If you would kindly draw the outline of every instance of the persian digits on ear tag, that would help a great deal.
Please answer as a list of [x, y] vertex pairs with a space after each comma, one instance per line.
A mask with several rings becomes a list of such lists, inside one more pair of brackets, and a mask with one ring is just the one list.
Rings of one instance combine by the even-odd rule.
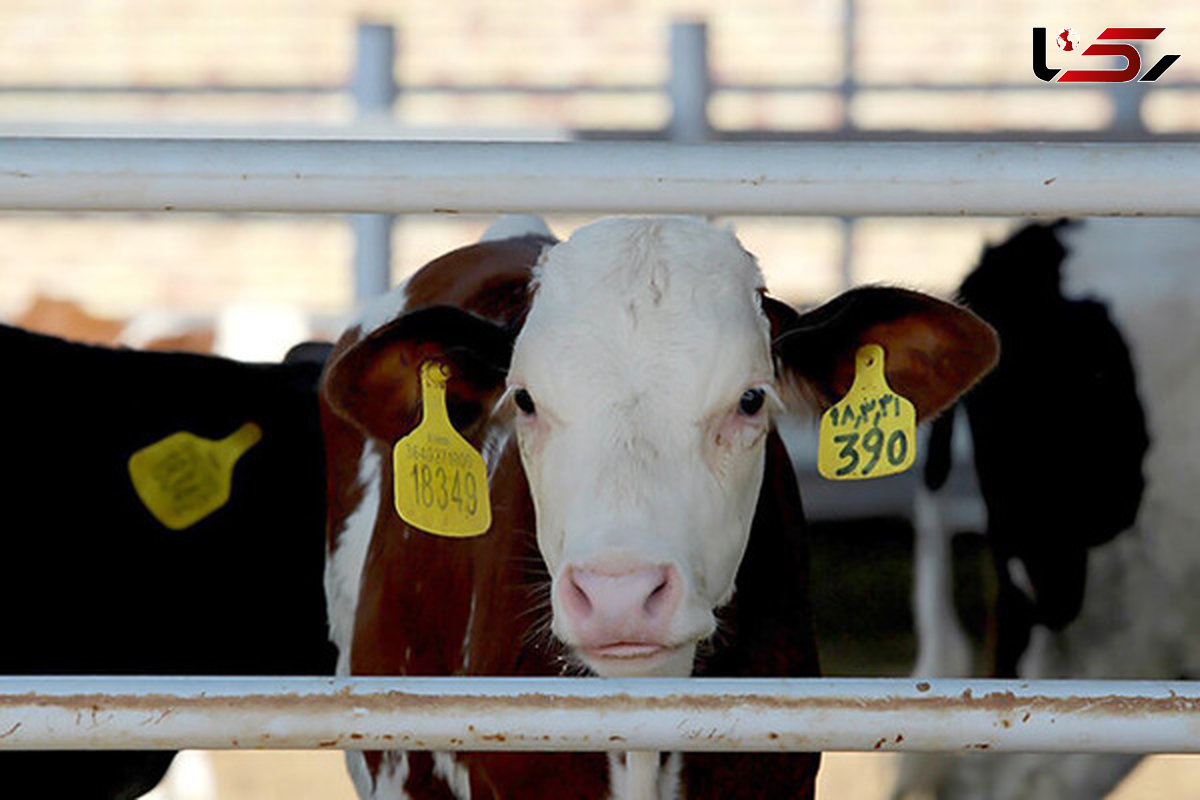
[[492, 524], [486, 466], [482, 457], [451, 425], [447, 411], [445, 394], [449, 371], [444, 365], [430, 361], [421, 365], [422, 418], [416, 428], [397, 441], [393, 449], [394, 502], [397, 513], [406, 522], [431, 534], [456, 538], [477, 536], [486, 533]]
[[241, 456], [262, 438], [262, 430], [256, 423], [247, 422], [231, 435], [221, 440], [206, 439], [185, 431], [172, 434], [135, 452], [128, 461], [129, 474], [136, 493], [153, 516], [169, 529], [178, 531], [189, 527], [225, 505], [229, 498], [234, 467]]
[[884, 370], [885, 349], [876, 344], [867, 344], [857, 350], [854, 381], [846, 396], [823, 414], [820, 421], [818, 452], [818, 472], [822, 477], [832, 480], [860, 480], [887, 476], [906, 471], [914, 463], [916, 414], [912, 402], [891, 390], [887, 383]]

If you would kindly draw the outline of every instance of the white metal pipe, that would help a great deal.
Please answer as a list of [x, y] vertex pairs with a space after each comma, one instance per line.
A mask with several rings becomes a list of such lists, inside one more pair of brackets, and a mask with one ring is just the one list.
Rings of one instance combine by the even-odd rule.
[[647, 680], [456, 678], [40, 678], [0, 678], [0, 749], [340, 748], [344, 749], [759, 751], [850, 750], [1120, 752], [1200, 753], [1200, 682], [1094, 681], [831, 680], [742, 679]]
[[[377, 24], [360, 24], [357, 29], [356, 68], [351, 87], [359, 118], [367, 121], [388, 119], [392, 116], [396, 93], [394, 74], [395, 56], [395, 32], [393, 26]], [[350, 217], [355, 242], [354, 255], [355, 299], [362, 303], [391, 289], [392, 235], [394, 216], [386, 214], [355, 214]]]
[[444, 213], [471, 212], [519, 212], [876, 215], [1200, 215], [1200, 144], [858, 143], [787, 144], [529, 143], [40, 138], [0, 138], [0, 209]]
[[395, 217], [389, 214], [351, 214], [350, 221], [354, 237], [354, 296], [357, 302], [363, 302], [387, 292], [391, 287], [392, 239]]
[[395, 30], [391, 25], [362, 23], [358, 27], [356, 33], [356, 66], [350, 88], [359, 114], [391, 114], [396, 94], [396, 85], [394, 77], [395, 51]]
[[667, 85], [667, 91], [672, 110], [668, 130], [671, 141], [681, 143], [697, 143], [707, 140], [711, 132], [708, 114], [708, 103], [712, 92], [708, 53], [707, 24], [695, 20], [673, 22], [670, 29], [670, 73]]

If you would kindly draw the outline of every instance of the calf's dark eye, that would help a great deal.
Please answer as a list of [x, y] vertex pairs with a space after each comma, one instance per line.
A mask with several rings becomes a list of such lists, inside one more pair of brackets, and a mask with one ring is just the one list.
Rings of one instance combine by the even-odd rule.
[[514, 392], [514, 401], [519, 410], [526, 415], [531, 415], [535, 413], [536, 407], [530, 393], [524, 389], [519, 389]]
[[760, 388], [752, 388], [745, 391], [740, 399], [738, 409], [740, 414], [747, 416], [753, 416], [761, 410], [764, 404], [765, 398], [765, 392]]

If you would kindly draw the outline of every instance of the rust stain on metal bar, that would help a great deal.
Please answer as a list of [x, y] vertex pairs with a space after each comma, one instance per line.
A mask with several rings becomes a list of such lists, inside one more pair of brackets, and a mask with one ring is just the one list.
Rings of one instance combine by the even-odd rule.
[[[25, 706], [70, 708], [92, 716], [117, 710], [153, 712], [156, 724], [173, 712], [222, 706], [234, 710], [276, 709], [281, 707], [323, 713], [347, 710], [347, 703], [369, 712], [391, 712], [442, 713], [458, 707], [475, 715], [507, 709], [571, 711], [600, 709], [616, 713], [653, 710], [721, 711], [739, 707], [748, 711], [792, 711], [848, 709], [878, 712], [930, 709], [1024, 712], [1021, 721], [1028, 723], [1031, 713], [1084, 714], [1132, 717], [1159, 714], [1188, 714], [1200, 712], [1200, 698], [1182, 697], [1175, 693], [1165, 697], [1119, 695], [1075, 696], [1018, 695], [1010, 690], [976, 695], [969, 687], [958, 696], [816, 697], [781, 697], [761, 694], [632, 696], [627, 694], [611, 694], [594, 697], [567, 696], [550, 693], [526, 693], [498, 696], [463, 694], [434, 694], [393, 691], [357, 694], [348, 687], [329, 694], [265, 694], [184, 696], [162, 693], [141, 695], [115, 694], [40, 695], [35, 693], [0, 695], [0, 707]], [[919, 683], [916, 690], [927, 693], [929, 684]]]

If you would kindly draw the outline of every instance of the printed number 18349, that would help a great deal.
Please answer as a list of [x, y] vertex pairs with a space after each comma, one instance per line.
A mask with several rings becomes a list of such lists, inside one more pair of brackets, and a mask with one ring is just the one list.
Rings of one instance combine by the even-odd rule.
[[446, 470], [443, 466], [432, 467], [427, 464], [420, 464], [413, 462], [411, 473], [414, 490], [413, 496], [420, 505], [430, 509], [435, 507], [443, 511], [453, 505], [460, 511], [473, 516], [478, 510], [478, 490], [475, 477], [470, 471], [465, 472], [458, 469]]

